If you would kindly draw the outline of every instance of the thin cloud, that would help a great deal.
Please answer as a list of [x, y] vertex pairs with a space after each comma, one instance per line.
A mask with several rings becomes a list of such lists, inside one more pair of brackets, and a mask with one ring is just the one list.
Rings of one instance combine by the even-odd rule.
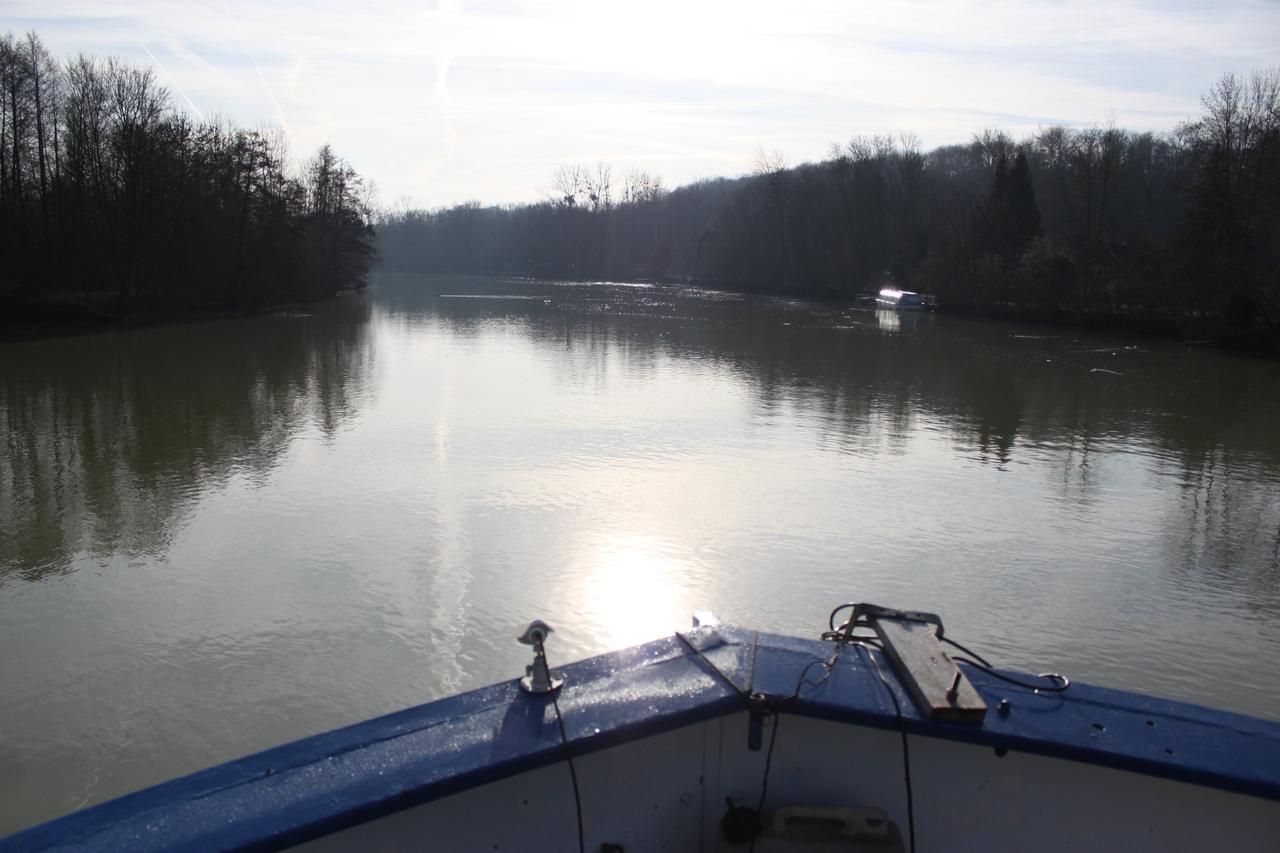
[[1130, 0], [1067, 0], [1057, 3], [809, 0], [779, 7], [775, 0], [652, 0], [645, 4], [581, 0], [423, 4], [414, 0], [377, 0], [356, 6], [335, 0], [291, 0], [231, 8], [222, 0], [178, 6], [156, 0], [133, 0], [108, 6], [86, 0], [65, 0], [53, 7], [38, 0], [9, 0], [11, 26], [38, 30], [55, 53], [94, 52], [159, 63], [137, 34], [160, 26], [176, 61], [163, 68], [169, 85], [187, 101], [247, 125], [259, 120], [264, 102], [300, 152], [328, 142], [393, 196], [409, 194], [433, 206], [474, 198], [487, 202], [532, 200], [549, 178], [548, 164], [609, 159], [661, 174], [669, 187], [700, 177], [742, 172], [761, 143], [781, 148], [789, 163], [822, 158], [829, 144], [857, 133], [915, 131], [925, 146], [965, 141], [984, 125], [1031, 133], [1039, 123], [1097, 123], [1113, 112], [1121, 126], [1164, 131], [1199, 111], [1199, 96], [1220, 74], [1274, 65], [1280, 25], [1275, 5], [1249, 1], [1178, 5]]

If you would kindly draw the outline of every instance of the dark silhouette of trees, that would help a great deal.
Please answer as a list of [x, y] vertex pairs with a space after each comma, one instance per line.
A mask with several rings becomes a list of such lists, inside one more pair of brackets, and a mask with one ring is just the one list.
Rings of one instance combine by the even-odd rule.
[[[1041, 216], [1035, 200], [1027, 158], [1023, 152], [1017, 152], [1011, 165], [1005, 152], [996, 154], [990, 189], [978, 205], [973, 219], [975, 230], [973, 241], [979, 253], [973, 262], [971, 288], [980, 301], [1023, 305], [1036, 286], [1040, 262], [1023, 263], [1024, 253], [1031, 242], [1042, 236]], [[1037, 252], [1050, 251], [1043, 244]]]
[[1000, 201], [1003, 236], [1002, 250], [1012, 256], [1019, 256], [1031, 240], [1042, 235], [1041, 216], [1037, 206], [1026, 155], [1019, 151], [1009, 172], [1004, 198]]
[[848, 295], [873, 292], [886, 282], [936, 294], [943, 309], [1091, 325], [1112, 325], [1253, 346], [1280, 347], [1280, 74], [1274, 69], [1244, 80], [1228, 74], [1204, 97], [1205, 116], [1170, 134], [1134, 133], [1113, 126], [1048, 127], [1020, 141], [997, 129], [983, 129], [970, 143], [922, 151], [915, 137], [862, 136], [833, 147], [827, 160], [788, 168], [777, 156], [761, 154], [753, 175], [696, 183], [666, 193], [649, 177], [626, 180], [619, 204], [601, 203], [586, 167], [558, 169], [547, 203], [526, 206], [407, 211], [383, 215], [379, 229], [381, 250], [389, 268], [581, 278], [645, 278], [692, 281], [743, 291]]
[[1255, 317], [1262, 316], [1274, 324], [1280, 321], [1280, 71], [1272, 69], [1244, 80], [1228, 73], [1202, 99], [1206, 115], [1182, 129], [1182, 139], [1196, 164], [1188, 206], [1178, 231], [1186, 252], [1185, 265], [1197, 296], [1196, 307], [1209, 315], [1221, 314], [1232, 328], [1249, 330]]
[[362, 179], [326, 146], [299, 176], [289, 174], [283, 137], [277, 132], [250, 131], [212, 122], [196, 122], [174, 107], [150, 70], [82, 55], [62, 65], [32, 32], [20, 40], [6, 34], [0, 41], [0, 244], [5, 262], [0, 268], [0, 307], [5, 321], [166, 315], [175, 311], [250, 310], [271, 304], [316, 298], [360, 285], [373, 260], [372, 206]]

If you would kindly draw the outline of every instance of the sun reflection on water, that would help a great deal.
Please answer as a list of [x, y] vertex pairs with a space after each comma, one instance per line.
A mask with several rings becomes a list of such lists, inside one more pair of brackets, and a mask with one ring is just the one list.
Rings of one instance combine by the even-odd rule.
[[690, 567], [682, 560], [672, 555], [669, 547], [642, 534], [605, 537], [586, 550], [581, 597], [593, 636], [610, 648], [620, 648], [666, 635], [683, 625], [692, 610], [687, 582]]

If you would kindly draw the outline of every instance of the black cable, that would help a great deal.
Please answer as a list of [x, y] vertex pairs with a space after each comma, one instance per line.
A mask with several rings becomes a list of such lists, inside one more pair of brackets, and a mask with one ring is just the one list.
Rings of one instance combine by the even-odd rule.
[[[769, 746], [767, 751], [759, 798], [757, 803], [756, 812], [757, 817], [763, 814], [763, 806], [766, 798], [773, 754], [776, 741], [780, 713], [776, 709], [771, 711], [773, 718]], [[748, 853], [754, 853], [755, 843], [759, 833], [751, 837], [748, 847]]]
[[838, 606], [832, 610], [829, 616], [829, 630], [832, 632], [836, 632], [835, 617], [840, 611], [856, 607], [857, 605], [853, 603], [846, 603]]
[[958, 642], [948, 637], [941, 637], [940, 639], [958, 649], [980, 663], [980, 665], [989, 669], [992, 668], [992, 664], [980, 655], [974, 652]]
[[565, 754], [571, 778], [576, 812], [579, 853], [585, 853], [585, 838], [583, 824], [583, 817], [579, 786], [572, 754], [566, 732], [562, 715], [554, 692], [551, 698], [555, 710], [560, 733], [562, 746]]
[[1040, 673], [1036, 677], [1049, 679], [1055, 683], [1047, 685], [1030, 683], [998, 672], [985, 658], [950, 638], [943, 637], [939, 639], [968, 654], [972, 660], [952, 655], [952, 660], [974, 667], [993, 677], [1024, 688], [1038, 691], [1051, 692], [1063, 692], [1072, 684], [1067, 676], [1057, 673]]
[[1048, 679], [1055, 683], [1047, 684], [1036, 684], [1024, 681], [1001, 673], [976, 661], [956, 656], [951, 659], [958, 663], [963, 663], [978, 669], [990, 676], [1017, 686], [1039, 692], [1058, 693], [1067, 690], [1071, 685], [1071, 681], [1067, 676], [1057, 673], [1040, 673], [1036, 677]]
[[[830, 660], [813, 659], [802, 669], [793, 692], [785, 701], [789, 702], [798, 698], [802, 685], [807, 684], [815, 688], [825, 683], [830, 677], [842, 646], [837, 646], [835, 653]], [[815, 665], [820, 665], [824, 667], [825, 671], [822, 677], [816, 681], [807, 680], [808, 671]]]
[[[839, 605], [830, 612], [828, 620], [829, 630], [821, 634], [821, 640], [835, 642], [839, 644], [852, 643], [858, 643], [872, 646], [883, 650], [883, 644], [877, 634], [865, 635], [857, 635], [852, 633], [860, 627], [873, 630], [869, 622], [856, 622], [857, 616], [856, 608], [861, 606], [852, 602]], [[846, 609], [856, 609], [849, 621], [837, 627], [835, 623], [837, 614]]]
[[[776, 743], [781, 707], [798, 698], [805, 683], [815, 688], [824, 684], [831, 674], [843, 648], [843, 645], [837, 645], [833, 654], [829, 660], [818, 658], [809, 661], [801, 671], [792, 694], [779, 703], [768, 703], [769, 711], [773, 717], [769, 742], [756, 811], [757, 815], [763, 815], [763, 807], [766, 800], [774, 750]], [[825, 671], [822, 677], [815, 681], [808, 680], [808, 673], [816, 665], [824, 667]], [[754, 835], [748, 845], [748, 853], [753, 853], [756, 838]], [[767, 696], [761, 699], [767, 702]]]
[[859, 645], [859, 651], [875, 670], [876, 674], [892, 701], [899, 726], [899, 732], [901, 737], [907, 810], [908, 828], [910, 840], [909, 849], [911, 853], [915, 853], [916, 841], [914, 822], [913, 789], [910, 772], [910, 762], [907, 732], [900, 704], [891, 686], [874, 658]]
[[843, 644], [862, 644], [883, 650], [883, 643], [878, 636], [870, 635], [858, 635], [838, 630], [823, 632], [820, 637], [821, 640]]

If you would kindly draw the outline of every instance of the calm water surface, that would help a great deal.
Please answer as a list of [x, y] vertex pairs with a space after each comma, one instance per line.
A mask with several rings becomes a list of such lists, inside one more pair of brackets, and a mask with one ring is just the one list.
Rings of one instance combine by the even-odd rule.
[[862, 599], [944, 613], [949, 633], [1002, 663], [1277, 718], [1280, 663], [1280, 364], [1144, 340], [856, 310], [846, 305], [755, 299], [651, 286], [562, 284], [382, 275], [369, 294], [284, 315], [0, 346], [0, 833], [273, 744], [522, 673], [526, 653], [512, 638], [534, 616], [556, 627], [549, 654], [561, 662], [669, 633], [702, 607], [743, 625], [816, 637], [834, 603]]

